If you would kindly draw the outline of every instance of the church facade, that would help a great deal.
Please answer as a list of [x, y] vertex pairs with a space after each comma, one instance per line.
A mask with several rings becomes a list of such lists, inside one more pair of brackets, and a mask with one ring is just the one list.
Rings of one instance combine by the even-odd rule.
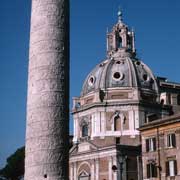
[[142, 163], [141, 140], [139, 129], [142, 126], [157, 119], [171, 115], [179, 111], [180, 99], [180, 84], [168, 82], [165, 78], [156, 77], [148, 66], [136, 57], [135, 38], [135, 33], [122, 21], [122, 14], [119, 10], [118, 15], [118, 22], [113, 26], [112, 31], [107, 33], [107, 58], [96, 66], [88, 75], [84, 82], [80, 97], [73, 97], [73, 107], [72, 111], [74, 123], [74, 129], [73, 146], [70, 150], [69, 167], [70, 180], [117, 180], [121, 179], [126, 180], [139, 180], [143, 179]]

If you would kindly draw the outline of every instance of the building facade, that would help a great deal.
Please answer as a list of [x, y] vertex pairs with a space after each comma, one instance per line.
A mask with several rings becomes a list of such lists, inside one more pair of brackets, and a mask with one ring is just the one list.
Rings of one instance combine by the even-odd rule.
[[142, 142], [142, 152], [143, 172], [143, 179], [151, 179], [158, 180], [156, 179], [165, 180], [180, 180], [180, 114], [177, 114], [172, 116], [160, 119], [142, 126], [140, 129]]
[[80, 97], [73, 97], [73, 107], [72, 111], [74, 122], [74, 129], [73, 146], [70, 151], [69, 170], [70, 180], [139, 180], [143, 179], [142, 169], [141, 142], [140, 133], [138, 129], [142, 126], [158, 119], [164, 117], [174, 114], [179, 110], [179, 84], [171, 83], [164, 78], [160, 77], [155, 77], [150, 68], [136, 57], [135, 38], [135, 33], [122, 21], [122, 14], [119, 10], [118, 15], [118, 22], [113, 26], [112, 31], [107, 33], [107, 58], [96, 66], [88, 75], [84, 82]]

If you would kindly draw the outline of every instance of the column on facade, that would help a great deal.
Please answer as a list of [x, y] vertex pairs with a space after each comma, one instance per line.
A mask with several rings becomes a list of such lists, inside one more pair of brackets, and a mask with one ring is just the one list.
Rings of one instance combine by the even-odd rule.
[[129, 122], [129, 130], [130, 130], [132, 135], [130, 136], [134, 136], [135, 124], [135, 120], [136, 122], [135, 117], [135, 113], [132, 109], [129, 113], [129, 120], [132, 120], [130, 121]]
[[[117, 168], [117, 159], [115, 155], [113, 158], [113, 166], [114, 164]], [[113, 180], [117, 180], [117, 171], [116, 171], [114, 172], [113, 173]], [[111, 167], [111, 169], [112, 169], [112, 168]]]
[[95, 134], [98, 135], [100, 134], [101, 128], [100, 126], [101, 122], [100, 123], [101, 119], [101, 115], [100, 112], [96, 111], [95, 116], [94, 114], [95, 126]]
[[95, 178], [95, 160], [92, 160], [91, 167], [91, 180], [94, 180]]
[[[77, 139], [79, 139], [81, 134], [81, 131], [79, 123], [79, 119], [80, 118], [76, 118], [76, 133]], [[77, 116], [79, 117], [79, 115]]]
[[96, 172], [96, 180], [99, 180], [99, 159], [97, 159], [95, 160], [96, 164], [96, 168], [95, 166]]
[[74, 122], [74, 138], [73, 139], [75, 143], [77, 140], [77, 119], [75, 117]]
[[73, 172], [74, 176], [73, 179], [76, 180], [77, 178], [77, 164], [78, 163], [74, 162], [74, 166], [72, 167], [74, 167]]
[[73, 163], [71, 163], [70, 166], [70, 180], [73, 180]]
[[142, 180], [142, 161], [140, 156], [137, 156], [137, 168], [138, 176], [138, 180]]
[[134, 111], [134, 129], [140, 128], [139, 127], [139, 111], [137, 106]]
[[104, 136], [106, 129], [106, 119], [105, 112], [101, 112], [101, 131], [103, 135]]
[[119, 178], [120, 177], [119, 179], [122, 180], [126, 180], [127, 178], [127, 170], [126, 165], [127, 167], [126, 162], [126, 156], [121, 156], [120, 158], [119, 156], [118, 165]]
[[94, 134], [94, 130], [95, 126], [94, 121], [94, 114], [92, 112], [91, 119], [91, 140], [93, 140]]
[[122, 163], [123, 167], [122, 173], [123, 175], [123, 180], [127, 180], [127, 162], [126, 161], [127, 157], [125, 156], [124, 155], [122, 159], [124, 160], [122, 161], [123, 165]]
[[112, 180], [113, 170], [112, 172], [113, 161], [112, 157], [109, 157], [108, 169], [109, 173], [108, 172], [109, 176], [109, 180]]
[[98, 134], [102, 133], [101, 132], [101, 112], [98, 112], [97, 120], [98, 124], [98, 128], [97, 126], [98, 130]]

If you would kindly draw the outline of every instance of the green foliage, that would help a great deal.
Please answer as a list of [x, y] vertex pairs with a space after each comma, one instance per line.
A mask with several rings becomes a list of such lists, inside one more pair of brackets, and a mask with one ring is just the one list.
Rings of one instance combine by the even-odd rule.
[[2, 177], [6, 178], [10, 180], [18, 180], [20, 176], [24, 175], [24, 167], [25, 151], [25, 147], [23, 147], [18, 149], [17, 148], [16, 152], [9, 157], [7, 158], [7, 162], [6, 166], [2, 169], [0, 171], [0, 177]]

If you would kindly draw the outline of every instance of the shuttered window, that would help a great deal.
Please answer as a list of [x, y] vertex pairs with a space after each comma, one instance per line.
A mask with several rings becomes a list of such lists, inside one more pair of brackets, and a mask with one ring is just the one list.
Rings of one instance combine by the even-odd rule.
[[148, 164], [147, 165], [147, 178], [157, 177], [157, 168], [155, 164], [151, 163], [150, 163]]
[[176, 137], [174, 133], [170, 134], [168, 134], [167, 137], [167, 147], [176, 147]]
[[152, 151], [156, 151], [156, 138], [155, 137], [153, 138], [146, 139], [146, 152]]
[[169, 176], [176, 176], [177, 174], [177, 161], [175, 160], [169, 160], [171, 161], [167, 161], [166, 164], [166, 175]]

